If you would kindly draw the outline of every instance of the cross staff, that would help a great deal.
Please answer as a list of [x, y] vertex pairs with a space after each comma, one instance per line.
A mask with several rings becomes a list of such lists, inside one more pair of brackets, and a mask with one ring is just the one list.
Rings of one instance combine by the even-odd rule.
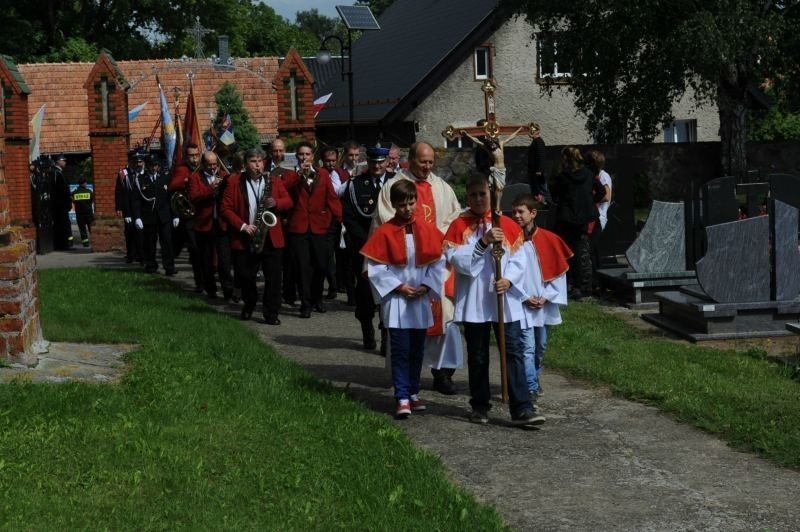
[[[496, 163], [502, 159], [502, 151], [505, 144], [525, 129], [531, 138], [539, 129], [538, 125], [532, 122], [525, 125], [501, 125], [497, 123], [496, 118], [495, 94], [496, 86], [493, 80], [485, 80], [480, 89], [484, 92], [485, 106], [485, 123], [481, 126], [459, 128], [449, 125], [442, 133], [449, 141], [464, 135], [476, 142], [491, 154]], [[504, 294], [497, 294], [498, 337], [497, 339], [500, 356], [501, 370], [502, 402], [507, 403], [509, 399], [508, 392], [504, 314]], [[490, 186], [492, 213], [492, 228], [500, 227], [500, 215], [497, 208], [497, 182], [492, 172]], [[495, 264], [495, 280], [499, 281], [502, 277], [502, 259], [504, 252], [501, 242], [494, 242], [491, 253]], [[498, 140], [501, 134], [509, 135], [505, 140]], [[483, 139], [475, 138], [483, 135]]]

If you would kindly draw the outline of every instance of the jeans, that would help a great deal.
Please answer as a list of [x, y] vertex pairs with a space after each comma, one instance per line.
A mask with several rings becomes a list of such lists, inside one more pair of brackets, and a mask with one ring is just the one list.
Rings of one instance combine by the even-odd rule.
[[544, 354], [547, 346], [548, 334], [548, 326], [534, 327], [522, 331], [522, 340], [524, 347], [525, 371], [527, 384], [529, 392], [539, 392], [539, 377], [541, 370]]
[[391, 347], [391, 361], [392, 377], [395, 390], [395, 399], [409, 399], [411, 395], [419, 394], [420, 387], [420, 379], [426, 334], [426, 329], [407, 329], [389, 328]]
[[[497, 323], [470, 323], [464, 322], [464, 334], [467, 344], [470, 396], [470, 403], [473, 409], [488, 411], [491, 406], [490, 401], [491, 395], [489, 377], [489, 352], [490, 326], [494, 327], [495, 335], [499, 336]], [[505, 323], [505, 329], [509, 406], [511, 416], [515, 417], [533, 408], [529, 396], [525, 373], [524, 353], [522, 339], [522, 333], [519, 321]]]

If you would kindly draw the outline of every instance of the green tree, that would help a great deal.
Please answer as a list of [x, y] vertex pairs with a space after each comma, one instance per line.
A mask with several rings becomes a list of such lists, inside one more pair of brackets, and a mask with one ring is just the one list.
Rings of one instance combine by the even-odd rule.
[[394, 0], [360, 0], [356, 2], [356, 5], [367, 5], [375, 16], [376, 18], [380, 16], [389, 6], [391, 6]]
[[671, 120], [671, 103], [692, 88], [702, 102], [717, 104], [719, 110], [723, 169], [735, 175], [742, 175], [746, 168], [746, 118], [752, 90], [766, 79], [781, 79], [790, 84], [798, 82], [797, 53], [800, 49], [799, 1], [795, 0], [707, 0], [700, 2], [693, 0], [618, 0], [611, 2], [598, 2], [594, 0], [563, 0], [556, 2], [541, 0], [502, 0], [501, 5], [526, 16], [539, 34], [555, 39], [558, 56], [570, 58], [572, 74], [568, 88], [574, 95], [577, 108], [586, 115], [588, 131], [605, 141], [652, 140], [665, 122]]
[[253, 147], [260, 146], [260, 137], [257, 130], [250, 120], [248, 112], [243, 103], [239, 92], [234, 84], [226, 81], [215, 94], [214, 98], [217, 105], [217, 115], [214, 122], [214, 127], [219, 128], [225, 118], [226, 114], [230, 114], [231, 121], [236, 141], [235, 146], [231, 146], [236, 150], [246, 150]]

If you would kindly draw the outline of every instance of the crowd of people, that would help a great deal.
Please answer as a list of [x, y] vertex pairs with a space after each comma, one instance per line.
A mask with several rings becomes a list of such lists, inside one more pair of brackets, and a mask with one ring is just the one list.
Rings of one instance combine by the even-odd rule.
[[[461, 333], [466, 341], [472, 422], [487, 423], [490, 406], [489, 379], [489, 341], [491, 329], [505, 340], [510, 415], [514, 424], [529, 425], [545, 422], [535, 402], [542, 391], [539, 375], [547, 343], [547, 328], [560, 322], [559, 305], [566, 305], [569, 290], [591, 291], [584, 278], [585, 260], [591, 260], [588, 244], [593, 222], [602, 224], [597, 205], [610, 199], [610, 184], [593, 185], [601, 179], [602, 154], [589, 154], [589, 171], [577, 149], [567, 147], [561, 154], [561, 172], [548, 190], [540, 167], [531, 177], [532, 193], [514, 198], [511, 216], [499, 215], [491, 201], [490, 182], [501, 195], [506, 173], [502, 156], [503, 143], [488, 145], [485, 172], [477, 171], [466, 183], [466, 209], [461, 206], [452, 187], [433, 172], [435, 152], [430, 144], [418, 141], [409, 148], [407, 165], [400, 162], [400, 148], [367, 147], [365, 164], [359, 164], [361, 146], [355, 142], [317, 152], [312, 144], [304, 141], [295, 146], [296, 163], [287, 164], [285, 143], [278, 138], [271, 144], [269, 156], [260, 148], [248, 149], [227, 169], [216, 153], [188, 144], [181, 164], [165, 174], [158, 156], [135, 152], [129, 165], [119, 172], [116, 192], [117, 212], [124, 219], [127, 262], [141, 262], [148, 273], [160, 270], [155, 251], [159, 242], [164, 274], [175, 275], [175, 256], [187, 247], [197, 292], [241, 304], [240, 319], [251, 320], [259, 305], [265, 324], [280, 326], [282, 304], [297, 306], [302, 320], [327, 311], [325, 301], [343, 293], [361, 327], [363, 348], [379, 351], [390, 358], [398, 419], [426, 409], [419, 395], [422, 366], [430, 366], [435, 390], [445, 394], [457, 393], [451, 376], [462, 366]], [[536, 225], [537, 212], [547, 204], [557, 211], [556, 234]]]

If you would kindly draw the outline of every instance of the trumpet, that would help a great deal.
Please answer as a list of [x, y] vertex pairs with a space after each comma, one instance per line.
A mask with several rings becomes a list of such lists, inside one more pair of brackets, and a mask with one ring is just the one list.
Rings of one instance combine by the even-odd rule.
[[255, 253], [261, 253], [263, 249], [269, 229], [277, 224], [277, 216], [266, 207], [267, 199], [272, 197], [272, 186], [271, 179], [267, 173], [260, 176], [265, 179], [265, 185], [261, 200], [258, 205], [254, 222], [256, 229], [252, 236], [250, 244], [250, 250]]
[[182, 190], [183, 191], [178, 191], [173, 194], [170, 199], [170, 206], [173, 213], [183, 219], [192, 219], [195, 215], [195, 211], [186, 191]]

